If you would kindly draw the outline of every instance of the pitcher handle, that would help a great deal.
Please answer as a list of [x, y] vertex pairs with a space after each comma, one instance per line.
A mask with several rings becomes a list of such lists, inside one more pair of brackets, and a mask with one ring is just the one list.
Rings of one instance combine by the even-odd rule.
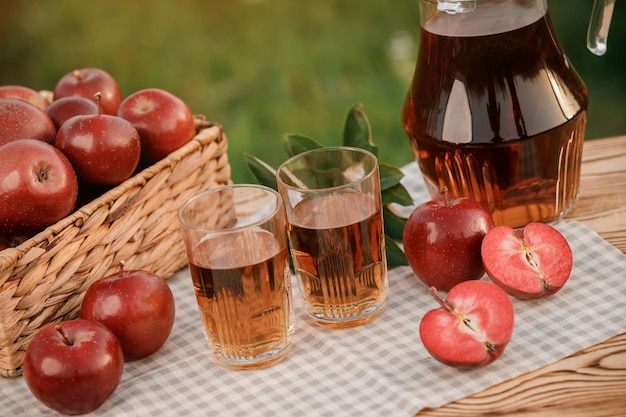
[[591, 17], [588, 29], [587, 38], [587, 48], [596, 55], [601, 56], [605, 54], [607, 50], [607, 37], [614, 7], [615, 0], [594, 0]]

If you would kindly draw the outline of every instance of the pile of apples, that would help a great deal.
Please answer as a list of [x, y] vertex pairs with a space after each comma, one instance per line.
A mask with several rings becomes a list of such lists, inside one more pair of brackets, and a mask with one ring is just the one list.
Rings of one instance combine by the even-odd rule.
[[150, 165], [187, 143], [195, 136], [196, 130], [192, 112], [183, 100], [162, 89], [150, 88], [137, 91], [124, 98], [116, 79], [104, 70], [97, 68], [85, 68], [72, 71], [62, 76], [48, 96], [25, 86], [13, 85], [0, 86], [0, 236], [31, 236], [70, 214], [76, 207], [129, 178], [141, 167]]
[[[416, 207], [407, 220], [403, 234], [403, 244], [408, 263], [417, 277], [425, 284], [440, 306], [429, 311], [422, 317], [420, 324], [420, 337], [425, 348], [434, 358], [447, 365], [462, 368], [475, 368], [489, 364], [501, 356], [513, 333], [515, 311], [510, 297], [526, 300], [544, 298], [557, 292], [568, 281], [573, 265], [572, 251], [567, 241], [559, 231], [546, 223], [532, 222], [517, 231], [507, 226], [495, 226], [491, 215], [481, 204], [470, 198], [448, 198], [444, 188], [441, 196]], [[445, 300], [438, 295], [438, 291], [448, 292]], [[482, 280], [485, 272], [491, 281]]]
[[27, 386], [36, 398], [46, 406], [61, 413], [72, 415], [89, 413], [100, 407], [115, 391], [122, 377], [125, 362], [143, 359], [159, 350], [169, 337], [175, 320], [175, 302], [172, 292], [164, 280], [151, 272], [143, 270], [122, 270], [92, 283], [86, 292], [82, 304], [80, 318], [48, 325], [37, 332], [27, 347], [23, 365], [23, 373]]

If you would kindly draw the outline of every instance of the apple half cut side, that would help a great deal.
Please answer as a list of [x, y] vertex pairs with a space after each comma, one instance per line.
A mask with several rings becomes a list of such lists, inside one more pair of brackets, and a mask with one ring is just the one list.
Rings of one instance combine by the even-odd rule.
[[485, 281], [464, 281], [451, 288], [445, 301], [439, 297], [435, 287], [430, 287], [430, 293], [440, 303], [440, 308], [431, 310], [425, 314], [420, 323], [420, 337], [425, 348], [435, 359], [447, 365], [459, 368], [476, 368], [489, 364], [501, 356], [512, 335], [514, 326], [514, 308], [510, 298], [505, 291], [493, 283]]
[[561, 289], [569, 279], [573, 264], [573, 258], [571, 249], [567, 241], [560, 232], [551, 226], [544, 223], [531, 222], [522, 229], [515, 230], [506, 226], [499, 226], [489, 231], [483, 241], [481, 248], [481, 258], [486, 271], [491, 280], [505, 290], [509, 295], [521, 299], [536, 299], [546, 297], [555, 293]]

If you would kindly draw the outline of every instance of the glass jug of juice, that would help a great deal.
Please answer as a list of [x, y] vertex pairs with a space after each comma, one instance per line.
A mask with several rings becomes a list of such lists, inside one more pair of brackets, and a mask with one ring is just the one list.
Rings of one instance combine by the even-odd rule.
[[495, 0], [451, 1], [419, 0], [420, 38], [418, 57], [413, 78], [402, 112], [402, 120], [415, 156], [432, 196], [437, 196], [445, 186], [449, 196], [468, 196], [480, 202], [492, 213], [495, 224], [522, 227], [532, 221], [550, 222], [559, 219], [573, 207], [578, 197], [582, 149], [587, 116], [588, 94], [587, 88], [566, 57], [553, 30], [546, 0]]

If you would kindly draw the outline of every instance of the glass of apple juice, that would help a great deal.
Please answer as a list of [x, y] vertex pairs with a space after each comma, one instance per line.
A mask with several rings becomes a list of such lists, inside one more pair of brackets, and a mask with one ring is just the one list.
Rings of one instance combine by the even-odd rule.
[[206, 337], [216, 363], [229, 369], [252, 369], [270, 366], [286, 357], [291, 350], [295, 328], [287, 238], [285, 212], [281, 197], [274, 189], [258, 185], [234, 184], [204, 191], [189, 199], [180, 209], [178, 214], [194, 289]]
[[301, 298], [309, 316], [316, 324], [329, 327], [351, 327], [371, 321], [383, 311], [388, 291], [388, 283], [378, 160], [372, 153], [362, 149], [343, 146], [313, 149], [296, 155], [285, 161], [278, 169], [276, 175], [278, 188], [283, 198], [287, 215], [289, 242]]

